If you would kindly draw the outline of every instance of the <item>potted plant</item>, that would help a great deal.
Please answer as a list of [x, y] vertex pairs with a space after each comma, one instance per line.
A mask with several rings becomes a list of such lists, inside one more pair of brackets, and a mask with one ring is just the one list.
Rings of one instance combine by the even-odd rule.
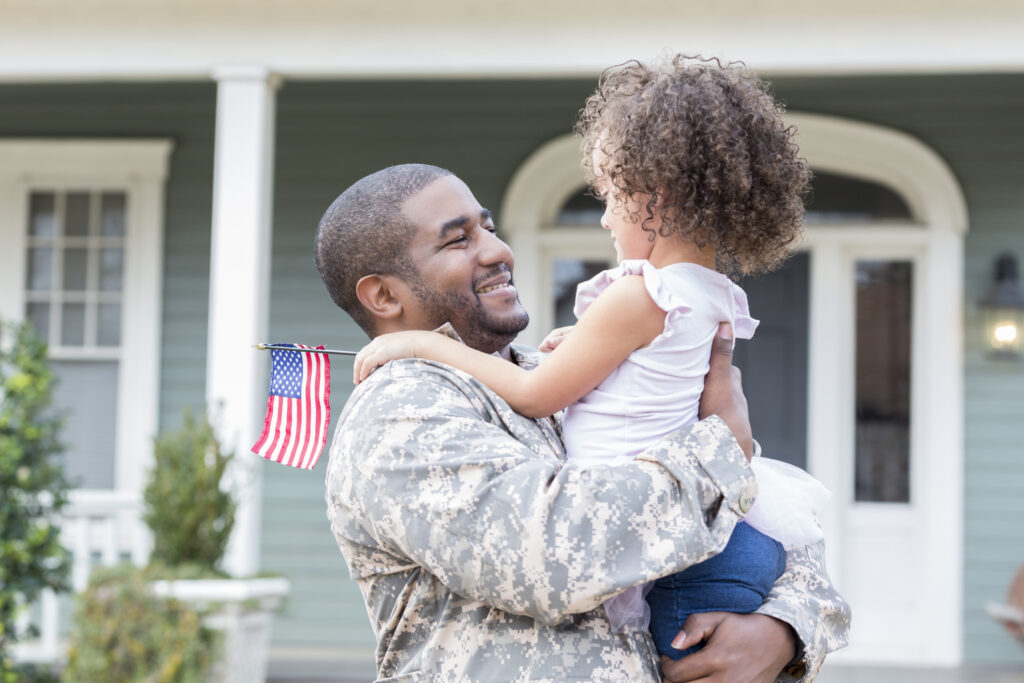
[[[149, 566], [141, 572], [146, 595], [110, 589], [107, 573], [90, 583], [90, 589], [79, 611], [79, 629], [73, 634], [68, 669], [74, 672], [76, 665], [83, 661], [81, 630], [96, 622], [97, 615], [83, 614], [91, 597], [116, 603], [118, 598], [139, 601], [153, 600], [164, 605], [164, 616], [170, 619], [143, 632], [137, 624], [119, 631], [122, 641], [130, 634], [146, 632], [151, 642], [126, 644], [131, 651], [155, 650], [149, 661], [170, 657], [170, 663], [156, 664], [139, 680], [193, 680], [199, 670], [205, 679], [226, 683], [259, 681], [265, 679], [272, 613], [290, 590], [286, 578], [231, 578], [219, 569], [234, 523], [236, 504], [223, 479], [233, 454], [223, 450], [206, 415], [198, 419], [187, 413], [180, 428], [163, 434], [155, 441], [154, 462], [143, 497], [143, 520], [153, 534], [153, 547]], [[184, 632], [195, 633], [185, 642], [177, 642], [170, 635]], [[99, 648], [120, 645], [109, 640]], [[199, 616], [195, 629], [192, 613]], [[153, 641], [164, 643], [153, 648]]]

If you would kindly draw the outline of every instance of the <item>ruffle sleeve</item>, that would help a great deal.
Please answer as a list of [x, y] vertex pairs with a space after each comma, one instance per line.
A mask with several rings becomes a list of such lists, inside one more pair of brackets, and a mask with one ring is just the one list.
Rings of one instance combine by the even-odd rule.
[[639, 275], [643, 277], [646, 290], [656, 304], [668, 314], [666, 324], [669, 317], [675, 317], [684, 315], [692, 310], [691, 306], [685, 301], [683, 297], [663, 283], [662, 275], [656, 267], [646, 260], [624, 260], [617, 267], [603, 271], [589, 280], [578, 284], [574, 312], [577, 319], [612, 282], [626, 275]]
[[735, 317], [733, 322], [734, 332], [734, 337], [742, 339], [751, 339], [760, 321], [750, 316], [748, 300], [745, 291], [733, 282], [732, 287], [733, 299], [735, 307]]

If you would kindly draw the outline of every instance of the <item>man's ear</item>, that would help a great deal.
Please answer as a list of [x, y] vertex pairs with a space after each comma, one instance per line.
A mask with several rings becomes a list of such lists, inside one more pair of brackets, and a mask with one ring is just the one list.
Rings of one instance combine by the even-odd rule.
[[371, 274], [363, 277], [357, 282], [356, 289], [357, 297], [360, 303], [375, 319], [389, 320], [401, 316], [403, 309], [402, 302], [396, 287], [397, 281], [393, 276], [377, 274]]

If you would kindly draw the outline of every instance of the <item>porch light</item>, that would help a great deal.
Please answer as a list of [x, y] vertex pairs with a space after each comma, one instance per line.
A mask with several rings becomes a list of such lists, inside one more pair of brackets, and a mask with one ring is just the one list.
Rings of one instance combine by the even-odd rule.
[[987, 338], [993, 357], [1018, 358], [1021, 352], [1024, 330], [1024, 295], [1021, 291], [1018, 276], [1017, 259], [1009, 253], [1003, 253], [996, 258], [994, 272], [994, 283], [988, 295], [979, 303], [983, 314]]

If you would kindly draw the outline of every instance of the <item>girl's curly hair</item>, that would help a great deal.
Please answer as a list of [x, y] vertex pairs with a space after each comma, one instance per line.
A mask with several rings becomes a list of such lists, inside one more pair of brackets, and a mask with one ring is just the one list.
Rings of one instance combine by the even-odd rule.
[[[789, 247], [800, 234], [804, 213], [803, 197], [808, 191], [810, 172], [793, 139], [795, 130], [782, 121], [783, 108], [767, 91], [767, 86], [740, 63], [723, 63], [679, 54], [661, 68], [651, 68], [635, 60], [606, 71], [581, 111], [576, 127], [583, 139], [583, 162], [591, 184], [597, 175], [623, 196], [648, 195], [644, 225], [660, 211], [661, 236], [680, 235], [714, 248], [719, 269], [729, 273], [749, 274], [771, 270], [785, 259]], [[600, 168], [594, 168], [594, 149], [604, 153]]]

